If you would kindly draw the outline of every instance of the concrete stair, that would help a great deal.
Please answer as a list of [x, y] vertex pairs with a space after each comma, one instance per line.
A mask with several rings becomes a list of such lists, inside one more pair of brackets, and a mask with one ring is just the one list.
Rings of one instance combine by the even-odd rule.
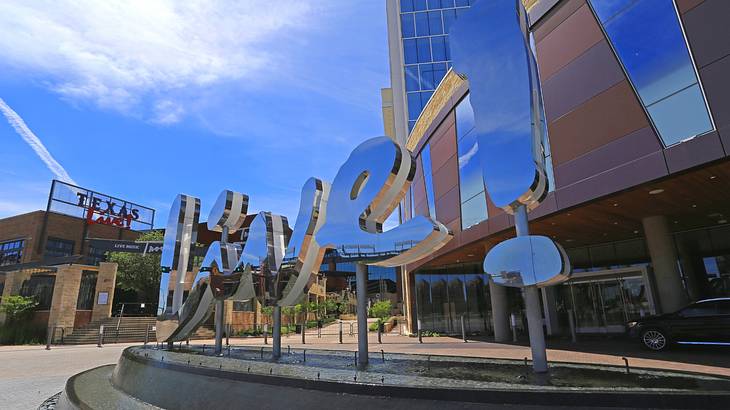
[[[156, 317], [123, 317], [120, 322], [119, 317], [112, 317], [93, 322], [81, 328], [74, 330], [72, 334], [64, 337], [64, 344], [94, 344], [98, 343], [99, 331], [100, 326], [104, 325], [104, 343], [120, 343], [143, 342], [149, 326], [148, 342], [154, 342], [156, 338], [154, 327], [156, 323]], [[214, 327], [209, 324], [203, 324], [190, 339], [192, 340], [205, 339], [212, 339], [215, 335]], [[57, 337], [56, 342], [60, 342]]]
[[104, 325], [104, 343], [112, 343], [143, 342], [149, 326], [149, 341], [155, 341], [155, 333], [154, 328], [156, 321], [156, 317], [124, 317], [120, 320], [117, 316], [92, 322], [82, 328], [76, 329], [69, 335], [64, 338], [64, 344], [93, 344], [98, 343], [100, 325]]

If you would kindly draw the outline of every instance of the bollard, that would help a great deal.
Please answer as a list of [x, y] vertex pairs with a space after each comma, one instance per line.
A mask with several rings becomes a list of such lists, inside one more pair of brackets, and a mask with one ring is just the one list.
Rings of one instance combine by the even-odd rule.
[[321, 327], [318, 326], [317, 329], [318, 338], [321, 338]]
[[382, 334], [381, 330], [382, 328], [382, 324], [378, 323], [378, 330], [377, 334], [378, 338], [378, 343], [381, 344], [382, 344], [381, 336]]
[[569, 325], [571, 334], [571, 339], [573, 343], [577, 342], [577, 338], [575, 326], [575, 321], [574, 314], [572, 309], [569, 309], [568, 312]]
[[260, 353], [260, 358], [263, 360], [264, 349], [262, 346]]
[[202, 347], [202, 351], [203, 355], [205, 353], [206, 345], [207, 344], [203, 344]]
[[61, 327], [61, 343], [62, 345], [65, 344], [64, 341], [65, 328]]
[[343, 342], [343, 331], [342, 322], [340, 319], [339, 326], [339, 343], [342, 344]]
[[264, 336], [264, 344], [268, 344], [268, 324], [264, 324], [264, 332], [263, 330]]
[[189, 339], [186, 339], [186, 347], [189, 346]]
[[357, 357], [357, 351], [355, 351], [354, 354], [354, 364], [357, 369], [358, 364]]
[[103, 344], [104, 326], [105, 325], [100, 325], [99, 332], [97, 347], [101, 348]]
[[383, 349], [379, 350], [381, 351], [381, 355], [383, 363], [385, 363], [384, 351]]
[[47, 332], [47, 341], [45, 350], [51, 350], [51, 341], [52, 335], [51, 337], [52, 332], [52, 328], [50, 327], [48, 327]]
[[427, 356], [427, 370], [430, 371], [431, 369], [430, 364], [431, 356], [429, 356], [431, 355]]
[[291, 353], [291, 349], [290, 345], [287, 345], [287, 354], [290, 355]]
[[303, 362], [306, 362], [306, 349], [304, 349], [303, 352]]
[[228, 344], [227, 349], [228, 357], [232, 356], [231, 355], [231, 346], [229, 345]]
[[149, 339], [149, 335], [150, 325], [148, 324], [146, 328], [145, 334], [144, 345], [145, 347], [148, 343]]
[[421, 325], [421, 321], [419, 318], [417, 321], [417, 331], [418, 339], [419, 343], [423, 343], [422, 338]]
[[306, 344], [305, 338], [306, 330], [306, 320], [301, 326], [301, 332], [302, 344]]
[[464, 316], [462, 313], [461, 318], [461, 330], [462, 336], [464, 343], [467, 343], [467, 340], [465, 328], [465, 323]]
[[229, 346], [230, 346], [229, 339], [231, 330], [231, 326], [229, 323], [226, 327], [226, 345]]
[[352, 336], [353, 336], [354, 328], [354, 323], [350, 323], [350, 328], [349, 335]]
[[628, 374], [630, 374], [630, 369], [629, 365], [628, 360], [626, 357], [622, 357], [622, 359], [625, 363], [625, 367], [627, 375]]

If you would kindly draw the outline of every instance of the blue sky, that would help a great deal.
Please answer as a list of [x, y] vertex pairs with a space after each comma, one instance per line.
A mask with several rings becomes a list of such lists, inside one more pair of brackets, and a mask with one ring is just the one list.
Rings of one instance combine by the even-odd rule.
[[[202, 198], [202, 220], [222, 189], [236, 190], [250, 195], [250, 211], [267, 210], [296, 218], [300, 188], [310, 175], [332, 181], [340, 164], [360, 141], [383, 133], [379, 89], [389, 85], [384, 1], [377, 0], [241, 1], [132, 2], [115, 5], [89, 0], [69, 4], [63, 1], [36, 2], [8, 1], [0, 5], [0, 98], [22, 118], [56, 160], [79, 185], [157, 209], [156, 226], [164, 224], [170, 202], [180, 191]], [[0, 218], [44, 208], [53, 173], [2, 115], [0, 120]]]

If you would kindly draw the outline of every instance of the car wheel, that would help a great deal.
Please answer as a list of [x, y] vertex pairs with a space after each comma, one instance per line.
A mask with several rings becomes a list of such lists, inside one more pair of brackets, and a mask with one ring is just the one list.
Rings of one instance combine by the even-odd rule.
[[658, 329], [648, 329], [643, 331], [641, 335], [641, 341], [644, 346], [649, 349], [655, 351], [659, 351], [664, 350], [667, 346], [669, 342], [667, 337], [664, 332]]

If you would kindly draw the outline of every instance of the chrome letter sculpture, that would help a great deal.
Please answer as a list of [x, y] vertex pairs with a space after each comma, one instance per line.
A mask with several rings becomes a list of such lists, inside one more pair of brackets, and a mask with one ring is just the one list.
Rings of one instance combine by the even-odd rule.
[[[289, 228], [287, 217], [261, 211], [243, 231], [240, 242], [227, 243], [228, 236], [242, 227], [248, 206], [248, 196], [230, 191], [223, 191], [211, 211], [208, 221], [208, 229], [221, 232], [221, 240], [210, 245], [192, 284], [192, 288], [184, 304], [167, 304], [170, 271], [180, 272], [172, 301], [182, 300], [184, 273], [193, 269], [188, 262], [194, 243], [200, 205], [199, 199], [180, 194], [172, 207], [165, 238], [162, 262], [164, 274], [161, 284], [157, 328], [158, 340], [170, 342], [184, 340], [209, 317], [216, 302], [216, 323], [222, 323], [222, 301], [227, 299], [243, 301], [256, 298], [264, 305], [274, 307], [274, 357], [280, 355], [280, 307], [297, 304], [307, 293], [315, 279], [327, 249], [336, 249], [340, 257], [358, 263], [358, 315], [359, 361], [362, 366], [367, 364], [367, 265], [398, 266], [413, 262], [424, 257], [445, 245], [453, 236], [444, 225], [427, 217], [419, 216], [384, 233], [382, 225], [404, 196], [415, 176], [415, 162], [408, 149], [386, 137], [377, 137], [360, 144], [341, 167], [332, 184], [311, 177], [303, 186], [298, 217], [293, 231]], [[220, 348], [221, 335], [216, 332], [216, 349]]]
[[529, 235], [527, 213], [539, 205], [548, 193], [545, 150], [547, 135], [539, 77], [526, 10], [519, 0], [476, 1], [469, 10], [457, 20], [450, 33], [454, 70], [468, 78], [484, 182], [493, 202], [515, 218], [516, 237], [502, 242], [490, 250], [484, 259], [484, 270], [497, 284], [523, 288], [528, 320], [534, 368], [536, 372], [547, 372], [545, 345], [537, 288], [556, 284], [568, 280], [571, 269], [567, 256], [561, 246], [548, 237]]

